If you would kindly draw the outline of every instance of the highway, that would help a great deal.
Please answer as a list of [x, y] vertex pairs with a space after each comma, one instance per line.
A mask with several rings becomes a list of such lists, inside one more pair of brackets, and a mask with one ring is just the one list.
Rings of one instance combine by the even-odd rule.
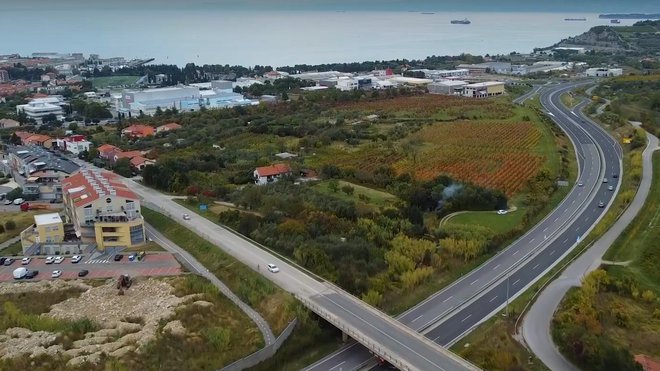
[[[140, 184], [130, 179], [123, 178], [124, 183], [140, 196], [144, 205], [155, 209], [169, 216], [264, 276], [296, 297], [312, 310], [388, 361], [404, 370], [476, 370], [477, 368], [416, 332], [330, 283], [326, 282], [304, 271], [246, 239], [198, 215], [192, 213], [185, 207], [175, 202], [168, 196]], [[276, 264], [281, 270], [277, 273], [271, 273], [265, 268], [268, 263]], [[182, 215], [190, 212], [190, 220], [183, 220]]]
[[[618, 189], [617, 179], [612, 179], [612, 174], [620, 174], [621, 150], [617, 143], [602, 130], [577, 113], [564, 107], [559, 98], [562, 93], [575, 88], [574, 84], [546, 86], [541, 90], [541, 101], [550, 116], [570, 136], [575, 148], [580, 169], [578, 181], [584, 186], [574, 186], [565, 199], [543, 220], [511, 245], [473, 271], [398, 317], [401, 322], [443, 346], [450, 346], [479, 324], [496, 313], [560, 261], [596, 223], [609, 205]], [[373, 361], [369, 352], [358, 344], [350, 344], [306, 369], [311, 370], [334, 370], [340, 363], [342, 371], [356, 369]], [[614, 191], [608, 191], [608, 185], [615, 186]], [[608, 178], [609, 182], [605, 185], [602, 178]], [[604, 208], [599, 207], [600, 202], [605, 204]]]

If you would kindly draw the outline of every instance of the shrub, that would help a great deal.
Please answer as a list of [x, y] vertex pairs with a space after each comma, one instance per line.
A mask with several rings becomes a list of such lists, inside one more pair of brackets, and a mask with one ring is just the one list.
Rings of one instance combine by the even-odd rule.
[[4, 224], [4, 228], [9, 231], [16, 229], [16, 224], [14, 220], [9, 220]]
[[0, 225], [0, 234], [5, 233], [5, 229], [3, 225]]

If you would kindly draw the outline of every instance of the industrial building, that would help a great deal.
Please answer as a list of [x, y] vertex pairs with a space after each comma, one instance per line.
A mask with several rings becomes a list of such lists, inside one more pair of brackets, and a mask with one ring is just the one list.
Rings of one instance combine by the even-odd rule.
[[418, 69], [408, 70], [414, 72], [419, 72], [423, 73], [425, 77], [430, 79], [437, 80], [450, 78], [467, 77], [470, 71], [465, 68], [449, 70], [440, 70]]
[[463, 96], [475, 98], [488, 97], [493, 96], [500, 95], [504, 94], [505, 88], [504, 82], [492, 81], [484, 82], [465, 85], [463, 92]]
[[512, 68], [511, 63], [505, 62], [484, 62], [486, 63], [472, 64], [459, 64], [456, 69], [467, 69], [470, 75], [478, 75], [487, 73], [496, 74], [509, 74]]
[[590, 68], [586, 70], [586, 75], [592, 77], [607, 77], [620, 76], [624, 73], [623, 72], [622, 68]]
[[63, 106], [66, 104], [63, 99], [58, 96], [53, 96], [51, 97], [34, 99], [26, 104], [16, 106], [17, 115], [22, 112], [29, 118], [34, 120], [39, 124], [43, 123], [43, 117], [53, 114], [57, 120], [64, 120], [64, 113]]
[[110, 247], [136, 247], [145, 243], [145, 229], [138, 196], [124, 185], [116, 174], [98, 169], [84, 169], [63, 181], [63, 198], [66, 216], [69, 223], [73, 224], [76, 236], [84, 243], [96, 242], [97, 249], [102, 251]]
[[468, 85], [467, 82], [458, 80], [444, 80], [431, 83], [427, 86], [429, 93], [434, 94], [457, 95], [461, 95], [463, 92], [465, 86]]
[[117, 100], [117, 111], [131, 116], [146, 115], [154, 115], [158, 110], [175, 109], [179, 111], [196, 111], [202, 107], [209, 108], [224, 108], [245, 105], [255, 105], [259, 102], [247, 99], [240, 94], [231, 92], [232, 83], [227, 81], [212, 81], [209, 90], [200, 90], [200, 86], [186, 86], [182, 85], [172, 87], [136, 90], [124, 90], [121, 99]]

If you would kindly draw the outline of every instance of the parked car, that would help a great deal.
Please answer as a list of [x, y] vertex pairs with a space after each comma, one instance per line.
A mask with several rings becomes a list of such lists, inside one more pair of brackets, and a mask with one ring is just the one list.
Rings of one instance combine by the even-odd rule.
[[60, 270], [54, 270], [53, 272], [52, 270], [51, 278], [57, 278], [61, 276], [62, 275], [62, 271]]
[[55, 265], [56, 264], [59, 264], [63, 262], [65, 259], [65, 258], [61, 256], [57, 256], [54, 260]]
[[0, 257], [0, 265], [4, 265], [4, 264], [6, 260], [6, 258], [4, 257]]
[[498, 210], [497, 213], [499, 215], [504, 215], [508, 213], [508, 211], [506, 210], [501, 209], [503, 210]]
[[45, 260], [45, 264], [50, 264], [54, 263], [55, 258], [52, 256], [48, 256]]
[[132, 255], [131, 253], [128, 257], [129, 262], [130, 261], [134, 261], [136, 256], [136, 255], [134, 252]]
[[21, 265], [27, 265], [31, 262], [31, 258], [27, 257], [25, 257], [21, 259]]
[[114, 261], [121, 261], [123, 257], [123, 255], [121, 254], [116, 254], [114, 257]]
[[270, 272], [275, 273], [279, 272], [279, 268], [274, 264], [271, 263], [267, 265], [267, 267]]
[[38, 270], [29, 270], [25, 276], [25, 278], [30, 279], [31, 279], [37, 276], [39, 272]]
[[6, 258], [3, 264], [5, 266], [9, 266], [16, 260], [13, 258]]
[[16, 198], [15, 200], [14, 198], [13, 204], [16, 205], [20, 205], [26, 201], [22, 198]]
[[87, 270], [82, 270], [78, 273], [78, 277], [84, 277], [88, 275], [89, 271]]
[[8, 199], [7, 198], [4, 202], [4, 205], [11, 205], [12, 203], [12, 201]]
[[80, 256], [76, 255], [72, 257], [71, 260], [72, 263], [77, 263], [81, 261], [82, 260], [82, 256]]

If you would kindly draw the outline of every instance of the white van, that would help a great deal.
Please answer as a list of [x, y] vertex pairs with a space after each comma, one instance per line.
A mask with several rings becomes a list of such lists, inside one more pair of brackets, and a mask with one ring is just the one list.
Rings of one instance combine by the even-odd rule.
[[20, 205], [26, 201], [22, 198], [16, 198], [18, 199], [14, 199], [13, 204], [16, 205]]

